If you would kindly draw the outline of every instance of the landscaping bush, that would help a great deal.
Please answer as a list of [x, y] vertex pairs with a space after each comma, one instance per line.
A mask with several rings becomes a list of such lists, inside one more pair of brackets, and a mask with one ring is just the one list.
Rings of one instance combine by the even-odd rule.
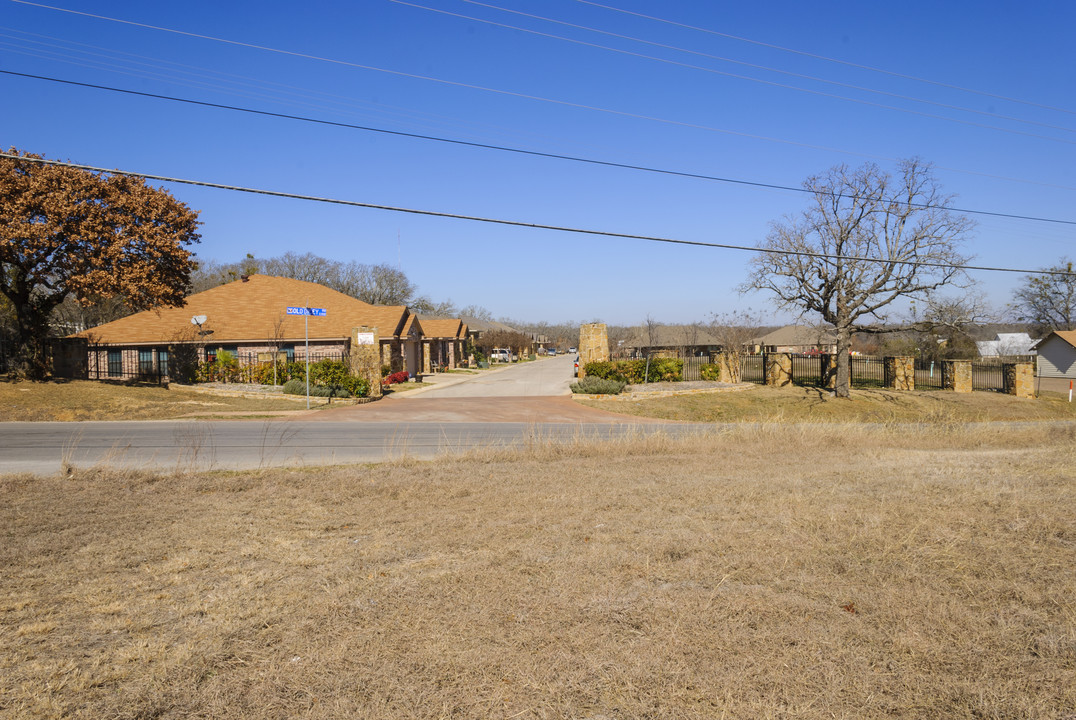
[[287, 394], [304, 395], [306, 394], [306, 385], [305, 381], [296, 379], [290, 379], [283, 384], [283, 392]]
[[709, 363], [700, 365], [699, 369], [701, 379], [708, 381], [721, 381], [720, 365]]
[[230, 352], [221, 349], [217, 351], [214, 362], [203, 362], [198, 365], [197, 378], [199, 382], [213, 382], [234, 383], [240, 381], [242, 373], [237, 358]]
[[593, 362], [589, 362], [584, 365], [584, 377], [594, 377], [606, 379], [615, 379], [622, 380], [624, 379], [617, 370], [615, 363], [607, 361], [597, 361]]
[[401, 371], [389, 375], [383, 379], [382, 383], [385, 385], [389, 385], [406, 382], [409, 380], [410, 376], [407, 371]]
[[619, 394], [625, 388], [625, 383], [621, 381], [613, 379], [602, 378], [594, 376], [587, 376], [578, 382], [571, 384], [570, 388], [573, 393], [580, 394], [588, 394], [611, 395]]

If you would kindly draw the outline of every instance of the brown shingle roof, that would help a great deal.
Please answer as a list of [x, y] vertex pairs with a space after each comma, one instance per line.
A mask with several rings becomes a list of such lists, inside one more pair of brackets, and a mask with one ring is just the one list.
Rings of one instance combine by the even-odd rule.
[[252, 274], [247, 281], [236, 281], [187, 297], [185, 307], [144, 311], [79, 333], [74, 337], [90, 337], [100, 344], [135, 344], [168, 342], [190, 336], [192, 330], [191, 317], [198, 315], [208, 316], [202, 329], [214, 331], [208, 338], [212, 343], [233, 343], [237, 341], [264, 341], [277, 337], [276, 326], [279, 321], [284, 340], [297, 340], [305, 337], [304, 316], [286, 314], [287, 306], [307, 306], [327, 309], [324, 317], [309, 317], [310, 339], [348, 338], [353, 327], [362, 326], [377, 327], [382, 338], [395, 337], [412, 315], [405, 306], [374, 306], [318, 284], [287, 278]]
[[426, 316], [420, 316], [420, 321], [426, 337], [428, 338], [457, 339], [463, 336], [463, 332], [465, 327], [460, 319], [456, 318], [433, 318]]

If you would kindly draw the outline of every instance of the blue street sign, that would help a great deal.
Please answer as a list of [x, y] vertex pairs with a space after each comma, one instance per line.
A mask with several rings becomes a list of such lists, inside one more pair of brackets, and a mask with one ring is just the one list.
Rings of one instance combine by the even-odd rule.
[[292, 315], [326, 316], [327, 314], [326, 309], [322, 308], [296, 307], [287, 306], [285, 314]]

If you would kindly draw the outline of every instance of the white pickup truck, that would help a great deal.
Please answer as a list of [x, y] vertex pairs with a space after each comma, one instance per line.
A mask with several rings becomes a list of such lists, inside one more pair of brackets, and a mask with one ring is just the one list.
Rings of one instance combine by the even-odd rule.
[[510, 349], [502, 348], [496, 348], [491, 351], [490, 358], [490, 362], [512, 362], [513, 356]]

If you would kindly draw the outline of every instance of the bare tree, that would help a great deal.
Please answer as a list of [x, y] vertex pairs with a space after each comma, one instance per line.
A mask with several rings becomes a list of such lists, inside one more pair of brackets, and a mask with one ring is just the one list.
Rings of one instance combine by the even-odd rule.
[[722, 369], [722, 381], [737, 383], [742, 381], [741, 374], [744, 356], [750, 353], [753, 341], [759, 334], [763, 324], [761, 315], [750, 310], [742, 310], [729, 313], [713, 314], [708, 328], [710, 333], [720, 343], [722, 358], [719, 364]]
[[1063, 257], [1056, 266], [1043, 269], [1057, 274], [1028, 275], [1024, 278], [1023, 285], [1015, 291], [1013, 308], [1020, 321], [1031, 323], [1038, 334], [1044, 335], [1053, 330], [1076, 330], [1076, 274], [1072, 261]]
[[837, 351], [836, 396], [850, 396], [850, 343], [853, 332], [866, 323], [885, 324], [887, 306], [898, 300], [919, 298], [965, 277], [960, 267], [968, 260], [958, 249], [972, 227], [971, 221], [950, 209], [951, 198], [942, 194], [929, 166], [913, 158], [900, 163], [897, 179], [870, 163], [854, 170], [842, 165], [805, 181], [804, 187], [813, 193], [812, 205], [799, 216], [775, 223], [758, 256], [752, 260], [752, 274], [740, 289], [772, 292], [779, 306], [816, 314], [835, 327]]

